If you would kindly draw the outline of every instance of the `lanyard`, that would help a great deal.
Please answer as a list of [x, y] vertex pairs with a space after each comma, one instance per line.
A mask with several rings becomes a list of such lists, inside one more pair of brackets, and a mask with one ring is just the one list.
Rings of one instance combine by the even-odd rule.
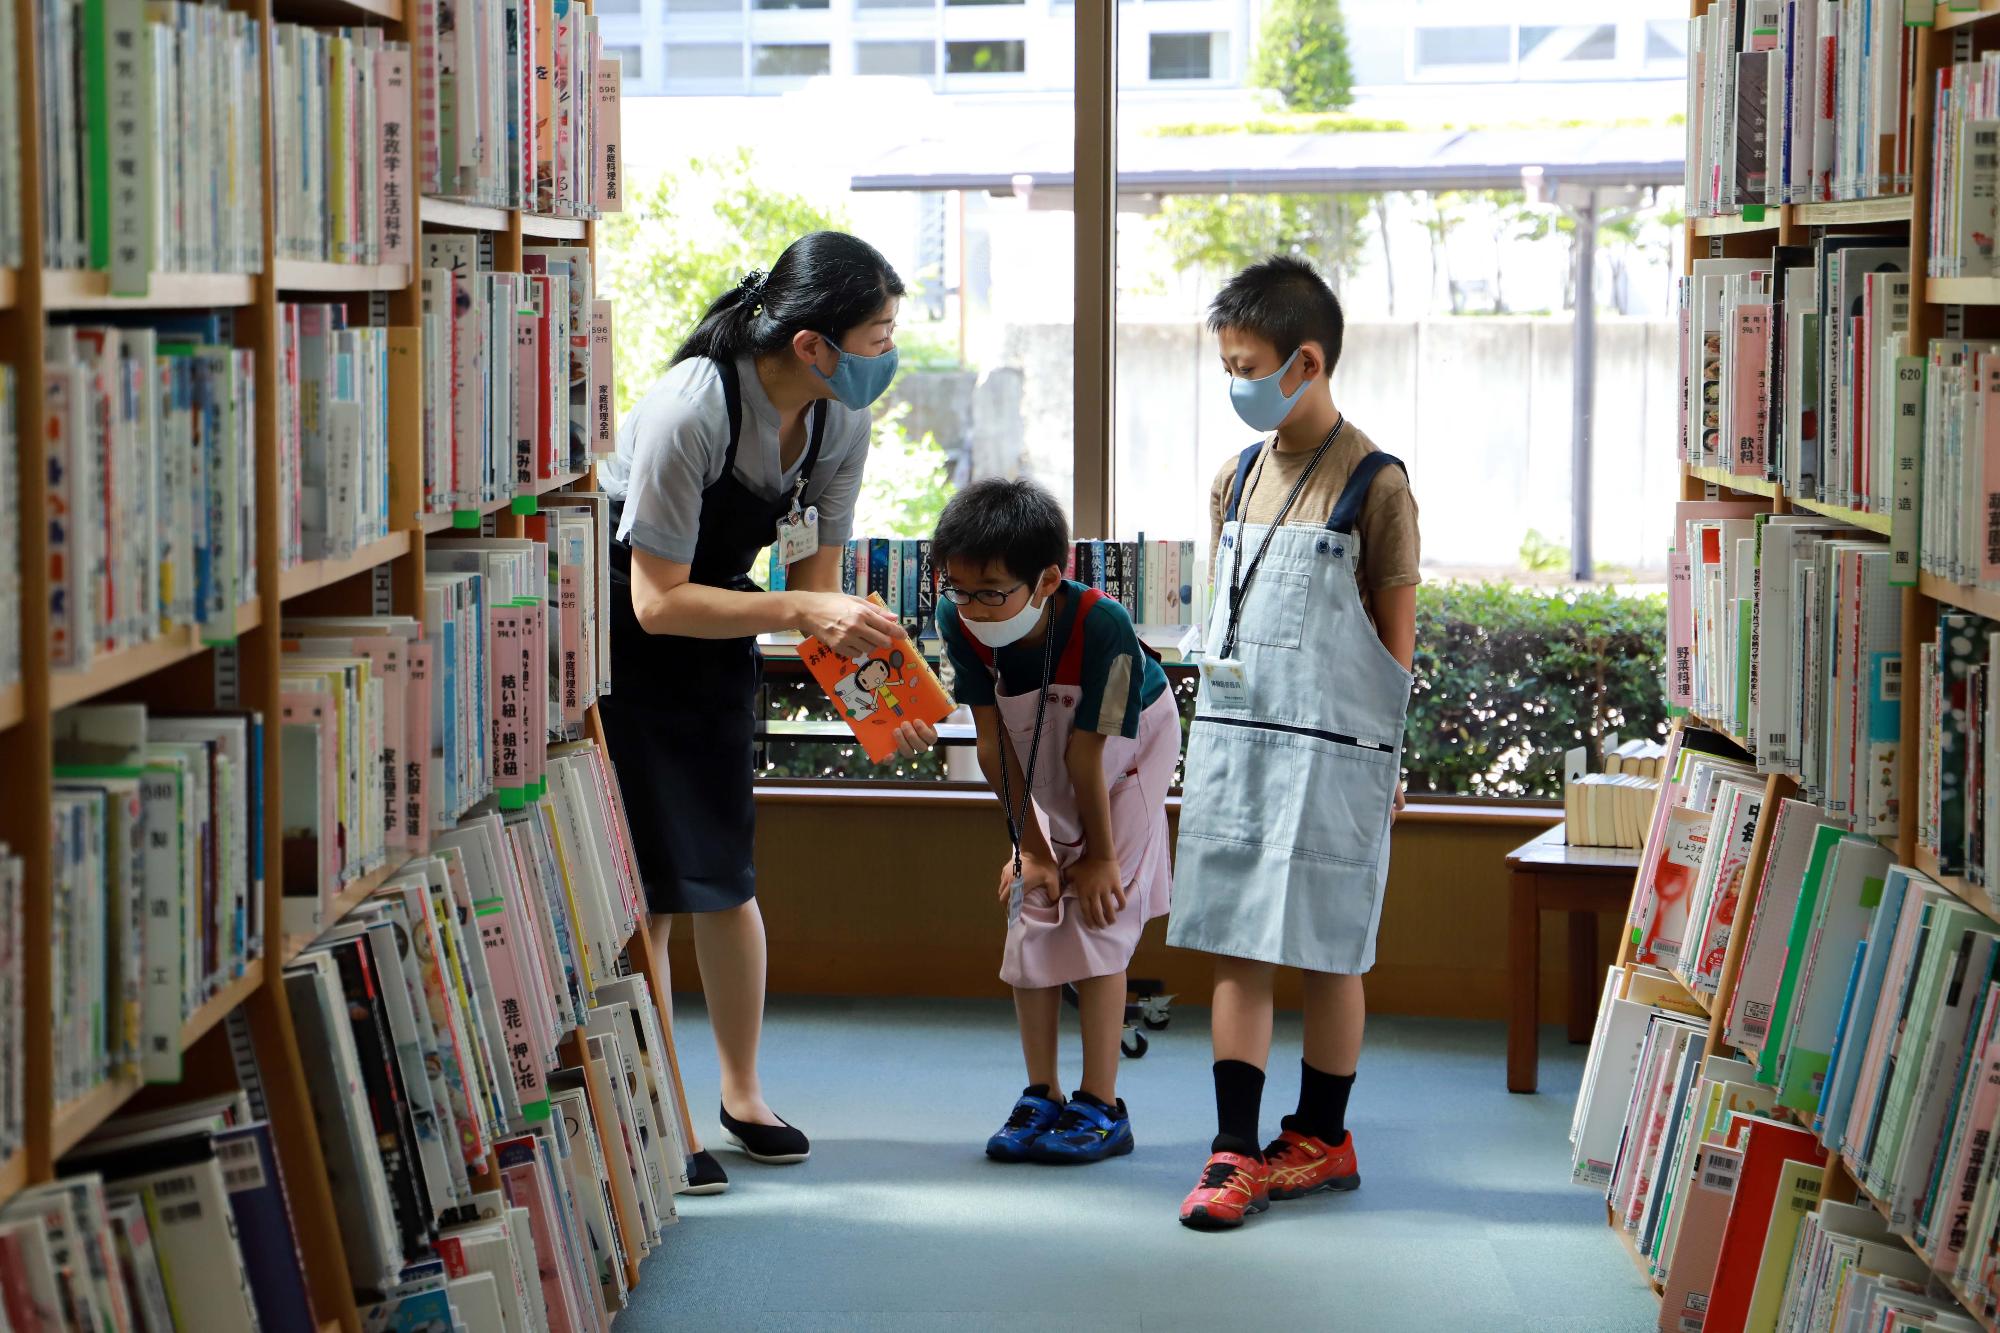
[[[1001, 779], [1002, 795], [1014, 857], [1013, 864], [1015, 877], [1019, 879], [1022, 873], [1021, 842], [1029, 811], [1052, 674], [1056, 621], [1056, 608], [1052, 596], [1048, 624], [1045, 631], [1045, 648], [1040, 687], [1038, 694], [1034, 732], [1024, 774], [1024, 790], [1018, 809], [1013, 801], [1009, 776], [1010, 768], [1003, 753]], [[997, 649], [991, 666], [997, 693], [1001, 682]]]
[[[1282, 507], [1270, 523], [1261, 544], [1247, 571], [1242, 570], [1240, 544], [1230, 568], [1230, 605], [1229, 618], [1221, 655], [1225, 659], [1233, 657], [1243, 606], [1275, 534], [1295, 504], [1305, 485], [1314, 473], [1328, 450], [1344, 430], [1344, 414], [1337, 421], [1293, 486]], [[1254, 495], [1269, 448], [1258, 459], [1257, 467], [1238, 502], [1240, 512], [1247, 515], [1250, 496]], [[1247, 522], [1239, 520], [1239, 537]], [[1271, 448], [1275, 448], [1275, 434]]]

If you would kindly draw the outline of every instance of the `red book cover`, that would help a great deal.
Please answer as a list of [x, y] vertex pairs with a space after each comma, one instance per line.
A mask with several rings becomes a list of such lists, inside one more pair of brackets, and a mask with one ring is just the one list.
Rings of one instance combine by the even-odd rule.
[[1786, 1160], [1825, 1163], [1825, 1150], [1808, 1130], [1762, 1117], [1742, 1117], [1732, 1123], [1731, 1134], [1744, 1154], [1709, 1293], [1708, 1309], [1702, 1333], [1742, 1333], [1749, 1310], [1780, 1177]]

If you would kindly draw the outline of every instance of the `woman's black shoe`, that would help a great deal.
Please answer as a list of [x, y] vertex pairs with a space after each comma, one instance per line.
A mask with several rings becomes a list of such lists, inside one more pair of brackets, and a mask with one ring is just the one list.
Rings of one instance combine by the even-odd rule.
[[709, 1195], [720, 1194], [727, 1191], [729, 1184], [728, 1176], [710, 1152], [703, 1150], [694, 1154], [687, 1159], [688, 1184], [682, 1193], [693, 1195]]
[[791, 1164], [805, 1161], [810, 1155], [810, 1142], [805, 1134], [786, 1123], [774, 1126], [746, 1122], [735, 1119], [724, 1106], [720, 1108], [720, 1118], [727, 1140], [754, 1161], [769, 1164]]

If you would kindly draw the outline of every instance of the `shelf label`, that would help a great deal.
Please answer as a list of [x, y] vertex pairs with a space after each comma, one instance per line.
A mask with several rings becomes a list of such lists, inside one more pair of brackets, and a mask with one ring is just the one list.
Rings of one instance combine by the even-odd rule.
[[538, 496], [532, 494], [514, 497], [511, 502], [510, 511], [513, 515], [521, 516], [536, 515], [539, 511]]
[[452, 525], [454, 529], [475, 530], [480, 529], [482, 516], [478, 510], [462, 510], [453, 510]]

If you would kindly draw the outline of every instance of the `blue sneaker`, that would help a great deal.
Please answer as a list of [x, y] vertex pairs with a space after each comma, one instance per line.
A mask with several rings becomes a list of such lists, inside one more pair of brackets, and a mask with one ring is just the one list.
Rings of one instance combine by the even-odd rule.
[[1002, 1128], [989, 1139], [986, 1148], [987, 1156], [997, 1161], [1018, 1162], [1027, 1160], [1031, 1146], [1057, 1123], [1064, 1110], [1062, 1104], [1052, 1100], [1046, 1095], [1049, 1090], [1045, 1083], [1026, 1087]]
[[1115, 1106], [1109, 1106], [1087, 1092], [1078, 1092], [1069, 1102], [1054, 1126], [1035, 1140], [1028, 1152], [1033, 1161], [1054, 1164], [1085, 1164], [1128, 1154], [1134, 1150], [1135, 1142], [1127, 1109], [1121, 1098]]

